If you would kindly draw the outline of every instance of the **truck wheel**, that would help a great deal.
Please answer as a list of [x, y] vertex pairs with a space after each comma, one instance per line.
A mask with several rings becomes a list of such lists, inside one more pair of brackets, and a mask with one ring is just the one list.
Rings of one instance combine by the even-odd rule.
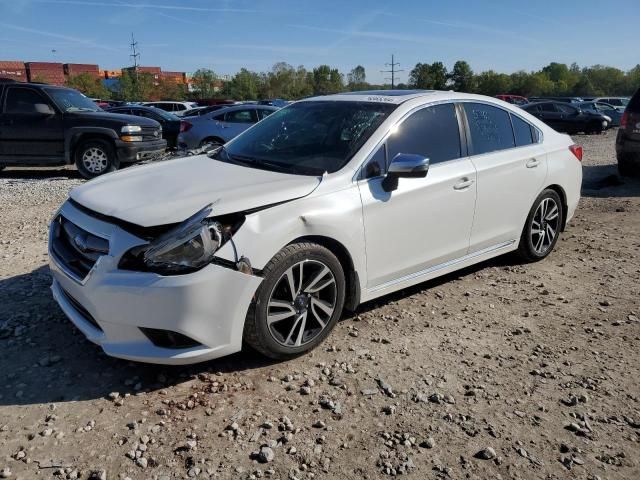
[[86, 179], [90, 179], [111, 171], [117, 170], [119, 163], [114, 148], [108, 141], [100, 139], [93, 139], [82, 142], [75, 151], [75, 163], [78, 170], [82, 177]]
[[284, 359], [291, 358], [311, 350], [320, 344], [329, 334], [341, 316], [345, 298], [345, 277], [341, 264], [334, 254], [324, 247], [317, 244], [305, 242], [290, 244], [277, 253], [263, 270], [264, 279], [257, 292], [247, 315], [244, 328], [244, 341], [259, 352], [272, 359]]

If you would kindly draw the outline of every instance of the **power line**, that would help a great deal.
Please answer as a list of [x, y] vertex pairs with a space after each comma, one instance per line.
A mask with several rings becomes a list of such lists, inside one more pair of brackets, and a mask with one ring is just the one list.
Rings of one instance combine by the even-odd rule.
[[395, 68], [401, 64], [394, 61], [394, 56], [392, 53], [391, 58], [391, 63], [385, 63], [385, 66], [391, 67], [391, 69], [389, 70], [381, 70], [381, 73], [391, 73], [391, 77], [389, 78], [385, 78], [385, 80], [391, 80], [391, 88], [393, 89], [395, 86], [395, 74], [399, 72], [404, 72], [404, 70], [400, 69], [400, 70]]

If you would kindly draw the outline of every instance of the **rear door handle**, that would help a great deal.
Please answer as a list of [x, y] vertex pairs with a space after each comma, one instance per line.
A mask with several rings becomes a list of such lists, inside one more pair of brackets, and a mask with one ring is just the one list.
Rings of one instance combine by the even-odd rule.
[[532, 158], [526, 162], [526, 167], [529, 168], [536, 168], [539, 164], [540, 163], [536, 158]]
[[469, 188], [474, 182], [474, 180], [465, 177], [458, 183], [453, 186], [454, 190], [463, 190]]

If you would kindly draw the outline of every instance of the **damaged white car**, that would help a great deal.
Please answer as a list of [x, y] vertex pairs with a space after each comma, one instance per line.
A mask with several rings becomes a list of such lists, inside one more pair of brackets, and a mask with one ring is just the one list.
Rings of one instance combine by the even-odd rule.
[[245, 343], [271, 358], [289, 358], [318, 346], [328, 335], [346, 308], [517, 249], [526, 262], [541, 259], [550, 253], [579, 202], [582, 148], [517, 107], [485, 96], [433, 91], [380, 91], [324, 96], [297, 102], [269, 116], [226, 145], [207, 154], [117, 171], [75, 188], [52, 220], [49, 247], [53, 296], [74, 324], [109, 355], [138, 361], [175, 364], [203, 361], [239, 351]]

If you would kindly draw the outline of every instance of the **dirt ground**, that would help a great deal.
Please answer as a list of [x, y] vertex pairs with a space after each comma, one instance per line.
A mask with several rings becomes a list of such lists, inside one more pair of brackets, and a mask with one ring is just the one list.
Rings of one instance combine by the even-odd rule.
[[23, 479], [53, 478], [164, 479], [175, 478], [370, 479], [399, 474], [418, 479], [640, 479], [640, 181], [616, 177], [614, 146], [615, 131], [602, 135], [574, 137], [585, 148], [583, 197], [576, 215], [549, 259], [524, 266], [512, 257], [500, 258], [362, 306], [356, 315], [346, 316], [321, 348], [296, 360], [273, 364], [249, 351], [191, 367], [148, 366], [109, 358], [77, 331], [52, 301], [46, 251], [47, 224], [71, 187], [82, 182], [72, 169], [8, 169], [0, 174], [0, 478]]

